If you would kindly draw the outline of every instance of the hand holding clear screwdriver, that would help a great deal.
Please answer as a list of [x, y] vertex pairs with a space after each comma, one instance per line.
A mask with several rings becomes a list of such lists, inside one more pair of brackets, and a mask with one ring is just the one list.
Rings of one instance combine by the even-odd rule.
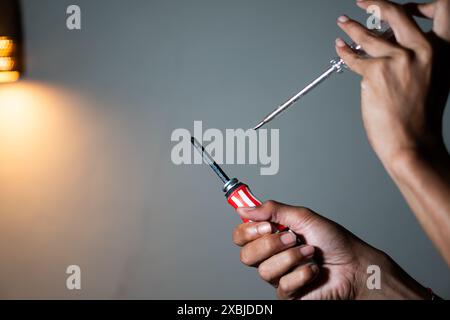
[[[450, 88], [450, 0], [439, 0], [425, 4], [411, 4], [403, 6], [386, 1], [365, 1], [361, 0], [356, 2], [363, 10], [372, 5], [380, 6], [382, 18], [388, 22], [395, 34], [396, 44], [373, 37], [367, 29], [345, 16], [339, 17], [338, 24], [354, 41], [360, 44], [371, 57], [361, 57], [340, 39], [336, 40], [336, 49], [339, 55], [353, 71], [362, 76], [361, 89], [361, 105], [364, 125], [371, 145], [381, 161], [401, 191], [422, 226], [450, 266], [450, 158], [444, 142], [443, 133], [443, 115]], [[422, 31], [412, 17], [411, 13], [433, 20], [433, 28], [428, 32]]]
[[[337, 58], [330, 61], [330, 67], [296, 94], [290, 98], [265, 117], [257, 126], [252, 129], [257, 130], [273, 120], [278, 116], [293, 106], [304, 96], [310, 92], [326, 80], [335, 73], [342, 73], [347, 67], [344, 60], [340, 58]], [[372, 35], [386, 40], [391, 42], [394, 36], [392, 30], [387, 23], [382, 23], [379, 30], [372, 30]], [[363, 49], [362, 46], [354, 42], [350, 44], [350, 48], [356, 53], [363, 57], [368, 55]]]

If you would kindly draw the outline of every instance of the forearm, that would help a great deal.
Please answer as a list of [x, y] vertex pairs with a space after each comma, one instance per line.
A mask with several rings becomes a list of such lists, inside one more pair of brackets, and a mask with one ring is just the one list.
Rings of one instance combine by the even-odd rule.
[[444, 146], [435, 151], [425, 153], [421, 153], [414, 151], [405, 151], [400, 154], [393, 160], [385, 164], [386, 168], [404, 196], [406, 200], [422, 226], [450, 266], [450, 158]]
[[[359, 256], [361, 266], [357, 276], [360, 290], [358, 290], [355, 298], [358, 300], [428, 300], [432, 297], [429, 291], [405, 272], [394, 260], [384, 253], [371, 247], [369, 250], [361, 248]], [[380, 289], [369, 289], [367, 282], [369, 275], [366, 271], [369, 265], [375, 265], [379, 267], [381, 272], [380, 277]]]

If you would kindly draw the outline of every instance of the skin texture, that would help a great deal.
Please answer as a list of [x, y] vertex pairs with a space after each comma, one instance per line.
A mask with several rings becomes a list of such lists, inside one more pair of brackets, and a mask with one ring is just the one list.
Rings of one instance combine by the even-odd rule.
[[[303, 207], [294, 207], [270, 201], [257, 208], [239, 209], [238, 211], [241, 216], [255, 222], [238, 225], [233, 234], [233, 240], [236, 245], [241, 246], [241, 260], [245, 265], [257, 268], [261, 278], [274, 286], [280, 299], [297, 299], [310, 300], [325, 299], [329, 300], [366, 299], [381, 299], [389, 297], [395, 299], [424, 299], [429, 297], [428, 291], [411, 278], [385, 254], [373, 248], [339, 225]], [[367, 268], [371, 265], [378, 265], [383, 273], [381, 280], [382, 291], [367, 289]], [[291, 232], [276, 233], [273, 224], [284, 224], [297, 236], [301, 243], [296, 242]], [[282, 243], [288, 235], [292, 236], [292, 243]]]
[[[429, 4], [410, 4], [404, 7], [385, 1], [357, 1], [358, 6], [365, 9], [372, 5], [377, 5], [381, 8], [382, 18], [389, 23], [395, 33], [396, 44], [375, 37], [366, 29], [351, 19], [338, 19], [338, 25], [373, 58], [364, 58], [356, 54], [340, 38], [336, 42], [336, 50], [352, 70], [362, 76], [361, 90], [363, 121], [370, 143], [389, 174], [397, 185], [424, 229], [450, 266], [450, 159], [444, 144], [442, 132], [442, 118], [450, 86], [449, 72], [450, 42], [450, 0], [440, 0]], [[413, 13], [433, 19], [433, 29], [425, 34], [417, 25], [409, 13]]]
[[[380, 39], [360, 24], [345, 16], [338, 18], [338, 26], [370, 56], [363, 56], [353, 51], [342, 39], [336, 39], [336, 51], [352, 71], [362, 76], [361, 91], [363, 121], [369, 141], [380, 160], [400, 190], [427, 234], [450, 266], [450, 158], [443, 141], [442, 130], [442, 118], [450, 86], [450, 0], [439, 0], [426, 4], [410, 4], [401, 6], [388, 1], [357, 1], [357, 5], [365, 10], [373, 4], [381, 8], [381, 18], [389, 24], [394, 31], [395, 37], [392, 41]], [[258, 208], [237, 210], [241, 216], [254, 222], [240, 225], [233, 232], [233, 242], [241, 247], [241, 261], [246, 265], [257, 268], [261, 278], [274, 286], [280, 299], [430, 299], [428, 291], [404, 272], [390, 257], [359, 239], [343, 227], [305, 208], [289, 206], [270, 201]], [[381, 290], [368, 290], [367, 285], [367, 268], [370, 264], [381, 267], [382, 278]], [[433, 20], [433, 29], [425, 34], [412, 19], [413, 15]], [[272, 223], [279, 223], [290, 228], [291, 232], [276, 234]], [[301, 242], [297, 242], [294, 233]]]

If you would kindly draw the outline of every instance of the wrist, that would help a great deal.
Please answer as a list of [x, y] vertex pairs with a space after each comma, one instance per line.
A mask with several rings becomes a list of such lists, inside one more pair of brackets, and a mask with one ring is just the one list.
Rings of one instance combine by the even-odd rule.
[[[366, 247], [365, 254], [360, 255], [360, 267], [357, 277], [358, 289], [355, 293], [356, 300], [427, 300], [432, 298], [429, 291], [412, 278], [386, 254], [371, 247], [368, 251]], [[375, 270], [379, 270], [379, 286], [373, 286], [374, 282], [374, 273], [368, 273], [370, 266], [375, 267]]]
[[449, 162], [449, 155], [444, 144], [441, 144], [426, 148], [413, 148], [400, 150], [388, 159], [381, 159], [383, 164], [388, 172], [394, 180], [401, 179], [411, 173], [419, 170], [424, 167], [436, 167]]

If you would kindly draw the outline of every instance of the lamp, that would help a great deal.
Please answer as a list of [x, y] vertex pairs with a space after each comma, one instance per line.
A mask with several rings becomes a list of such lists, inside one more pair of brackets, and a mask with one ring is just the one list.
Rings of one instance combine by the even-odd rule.
[[17, 81], [20, 77], [21, 72], [23, 72], [23, 57], [22, 28], [21, 13], [19, 0], [0, 0], [0, 83], [11, 82]]

